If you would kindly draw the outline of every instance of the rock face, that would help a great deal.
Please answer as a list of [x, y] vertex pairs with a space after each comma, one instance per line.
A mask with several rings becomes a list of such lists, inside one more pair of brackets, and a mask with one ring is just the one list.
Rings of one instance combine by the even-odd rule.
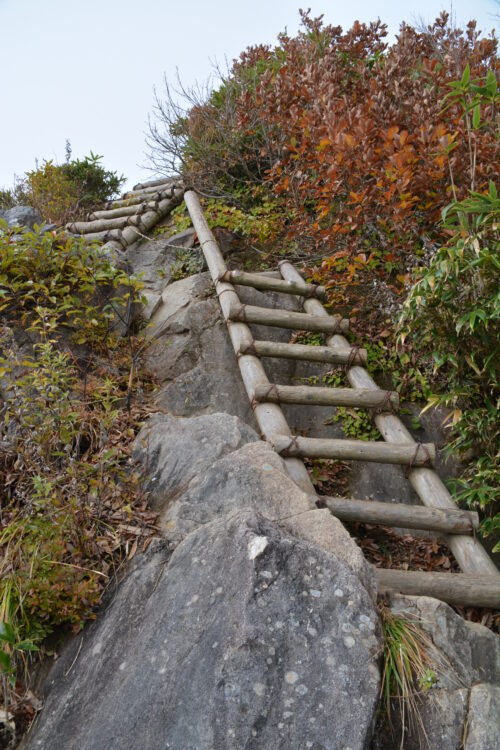
[[36, 225], [43, 225], [43, 220], [38, 211], [30, 206], [18, 205], [4, 211], [0, 211], [0, 218], [5, 219], [10, 227], [21, 226], [25, 226], [31, 229]]
[[194, 230], [190, 229], [185, 232], [169, 237], [162, 235], [144, 241], [138, 242], [128, 247], [125, 254], [126, 259], [136, 275], [140, 276], [148, 291], [160, 295], [163, 290], [172, 280], [172, 270], [176, 257], [176, 253], [179, 249], [192, 247], [194, 243]]
[[[417, 707], [421, 722], [417, 721], [409, 722], [405, 733], [404, 750], [419, 750], [426, 746], [443, 750], [492, 750], [500, 746], [500, 638], [482, 625], [467, 622], [444, 603], [428, 597], [408, 597], [398, 596], [393, 600], [392, 611], [417, 622], [430, 638], [436, 650], [431, 654], [436, 663], [436, 683], [418, 700]], [[401, 727], [396, 721], [393, 733], [386, 724], [378, 726], [374, 746], [375, 750], [395, 750], [400, 747]], [[421, 727], [425, 727], [425, 737]]]
[[[150, 322], [151, 345], [147, 355], [148, 366], [163, 383], [157, 395], [158, 405], [175, 415], [182, 416], [223, 411], [236, 415], [255, 428], [257, 427], [241, 378], [232, 347], [208, 273], [202, 273], [167, 285], [162, 295], [162, 304], [157, 306]], [[284, 411], [294, 431], [313, 430], [316, 436], [337, 435], [341, 432], [336, 425], [326, 428], [323, 423], [332, 413], [332, 409], [316, 407], [313, 417], [310, 409], [299, 406], [285, 406]], [[326, 371], [326, 367], [285, 360], [268, 359], [264, 364], [271, 382], [287, 383]], [[253, 289], [238, 287], [238, 293], [244, 304], [272, 307], [278, 303], [277, 294], [265, 294]], [[250, 326], [255, 338], [282, 341], [289, 341], [289, 332], [262, 326]], [[296, 300], [290, 295], [281, 295], [278, 306], [288, 309], [297, 309]]]
[[156, 398], [159, 407], [176, 416], [190, 416], [203, 413], [228, 412], [239, 417], [255, 428], [253, 414], [238, 369], [234, 364], [235, 358], [220, 312], [218, 301], [211, 296], [208, 274], [200, 274], [173, 283], [164, 290], [162, 304], [152, 318], [150, 332], [152, 342], [147, 355], [147, 364], [162, 384]]
[[339, 559], [312, 544], [291, 537], [275, 524], [248, 510], [208, 523], [186, 537], [173, 552], [165, 543], [158, 545], [124, 581], [107, 612], [88, 631], [78, 658], [68, 676], [64, 676], [75, 654], [67, 652], [52, 677], [53, 687], [44, 710], [27, 743], [28, 748], [64, 748], [68, 750], [112, 750], [125, 747], [139, 747], [149, 750], [236, 750], [256, 748], [326, 750], [367, 747], [379, 690], [377, 620], [372, 600], [351, 570]]
[[230, 451], [234, 451], [247, 442], [259, 441], [258, 435], [248, 426], [236, 417], [223, 413], [203, 415], [189, 419], [177, 418], [168, 415], [160, 414], [151, 418], [136, 439], [134, 456], [142, 465], [150, 500], [154, 508], [160, 509], [181, 490], [186, 488], [189, 483], [196, 475], [209, 470], [213, 463]]
[[[167, 285], [177, 246], [189, 247], [194, 237], [189, 232], [177, 238], [161, 238], [128, 249], [128, 262], [145, 278], [150, 342], [146, 362], [161, 384], [155, 400], [161, 412], [148, 420], [136, 441], [134, 455], [142, 467], [151, 502], [160, 514], [161, 538], [135, 560], [94, 624], [59, 657], [46, 685], [45, 707], [22, 746], [23, 750], [118, 750], [124, 747], [159, 750], [397, 750], [401, 735], [380, 723], [373, 738], [379, 695], [382, 645], [373, 573], [343, 525], [296, 486], [287, 474], [283, 460], [260, 438], [208, 273], [201, 273]], [[500, 746], [495, 726], [499, 703], [500, 641], [483, 627], [468, 625], [445, 604], [427, 598], [397, 597], [393, 610], [418, 620], [427, 631], [446, 666], [422, 701], [421, 712], [430, 747], [442, 750], [489, 750]], [[339, 425], [322, 425], [333, 411], [295, 406], [284, 409], [292, 429], [318, 436], [339, 435]], [[266, 371], [272, 382], [285, 383], [325, 372], [326, 368], [283, 360], [265, 360]], [[278, 297], [239, 287], [242, 303], [275, 306]], [[254, 337], [288, 341], [287, 331], [252, 326]], [[404, 748], [416, 750], [427, 746], [417, 726], [406, 734]], [[380, 491], [369, 473], [358, 474], [368, 496]], [[296, 299], [282, 295], [278, 306], [296, 309]]]

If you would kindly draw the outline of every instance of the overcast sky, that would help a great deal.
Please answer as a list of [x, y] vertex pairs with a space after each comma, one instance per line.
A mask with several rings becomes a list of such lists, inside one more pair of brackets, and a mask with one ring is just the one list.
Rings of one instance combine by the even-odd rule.
[[[401, 21], [432, 20], [443, 9], [450, 9], [450, 3], [437, 0], [392, 0], [378, 3], [368, 0], [333, 1], [299, 0], [81, 0], [0, 0], [0, 186], [12, 186], [13, 176], [34, 167], [35, 160], [49, 159], [64, 162], [66, 138], [70, 138], [74, 157], [83, 157], [91, 150], [104, 155], [104, 166], [125, 174], [130, 184], [152, 176], [138, 165], [145, 162], [144, 132], [153, 101], [153, 86], [161, 87], [163, 72], [173, 81], [177, 67], [183, 81], [188, 84], [207, 79], [212, 60], [233, 59], [247, 46], [256, 43], [272, 43], [285, 27], [292, 35], [298, 28], [298, 8], [311, 6], [313, 15], [324, 13], [325, 21], [348, 28], [354, 20], [369, 21], [380, 15], [392, 34], [397, 33]], [[453, 9], [458, 25], [464, 24], [473, 12], [482, 30], [492, 30], [499, 7], [495, 0], [454, 0]]]

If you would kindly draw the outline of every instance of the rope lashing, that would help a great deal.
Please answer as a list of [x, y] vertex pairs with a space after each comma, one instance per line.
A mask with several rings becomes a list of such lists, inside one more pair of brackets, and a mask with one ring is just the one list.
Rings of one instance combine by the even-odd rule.
[[407, 467], [405, 473], [405, 475], [407, 478], [418, 458], [419, 450], [423, 451], [425, 458], [423, 466], [432, 466], [432, 459], [430, 454], [426, 446], [421, 443], [417, 443], [416, 445], [414, 454]]

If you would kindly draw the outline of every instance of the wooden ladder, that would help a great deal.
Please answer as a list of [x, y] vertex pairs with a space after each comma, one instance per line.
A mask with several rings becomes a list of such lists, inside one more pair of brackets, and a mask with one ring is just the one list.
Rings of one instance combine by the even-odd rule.
[[[395, 413], [399, 405], [398, 393], [380, 390], [365, 368], [367, 351], [350, 345], [343, 335], [349, 329], [349, 321], [327, 312], [321, 301], [327, 296], [323, 287], [307, 283], [289, 261], [279, 263], [280, 278], [228, 269], [204, 216], [197, 194], [192, 190], [186, 190], [184, 198], [212, 277], [246, 390], [262, 435], [284, 459], [289, 475], [308, 494], [317, 496], [302, 458], [308, 457], [369, 461], [407, 466], [408, 480], [422, 502], [422, 507], [397, 503], [386, 503], [322, 496], [321, 500], [334, 515], [344, 521], [355, 521], [429, 530], [445, 534], [449, 546], [463, 572], [459, 574], [416, 572], [375, 568], [379, 591], [392, 590], [407, 594], [433, 596], [449, 603], [500, 608], [500, 573], [475, 535], [479, 520], [476, 513], [459, 510], [433, 467], [436, 453], [434, 445], [417, 443]], [[280, 403], [363, 407], [373, 410], [374, 420], [385, 442], [338, 439], [320, 439], [293, 435], [281, 407]], [[351, 388], [332, 388], [280, 385], [269, 382], [261, 358], [275, 357], [345, 365]], [[233, 284], [269, 291], [295, 295], [302, 301], [304, 313], [241, 304]], [[254, 340], [248, 324], [254, 324], [323, 333], [327, 335], [327, 346], [321, 346]]]

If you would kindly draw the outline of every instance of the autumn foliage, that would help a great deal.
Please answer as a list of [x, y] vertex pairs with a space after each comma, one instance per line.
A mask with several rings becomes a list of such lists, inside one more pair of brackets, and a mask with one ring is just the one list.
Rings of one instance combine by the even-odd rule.
[[[264, 186], [290, 214], [291, 233], [317, 249], [327, 244], [354, 253], [369, 243], [383, 244], [399, 254], [421, 244], [423, 235], [437, 224], [441, 210], [452, 198], [463, 199], [471, 188], [479, 191], [498, 176], [496, 132], [483, 124], [495, 120], [495, 112], [482, 110], [479, 124], [470, 138], [459, 100], [451, 100], [443, 106], [450, 82], [458, 80], [468, 64], [472, 80], [498, 68], [496, 38], [481, 38], [472, 21], [464, 32], [452, 28], [445, 12], [425, 31], [403, 24], [395, 44], [386, 44], [386, 28], [380, 21], [367, 25], [356, 22], [348, 32], [302, 13], [303, 30], [294, 38], [281, 34], [277, 47], [257, 46], [244, 51], [218, 89], [202, 101], [191, 95], [190, 108], [183, 117], [169, 111], [168, 102], [158, 101], [160, 118], [152, 128], [151, 145], [157, 162], [171, 159], [198, 188], [209, 192], [234, 193], [237, 189]], [[175, 117], [167, 132], [161, 128], [169, 114]]]

